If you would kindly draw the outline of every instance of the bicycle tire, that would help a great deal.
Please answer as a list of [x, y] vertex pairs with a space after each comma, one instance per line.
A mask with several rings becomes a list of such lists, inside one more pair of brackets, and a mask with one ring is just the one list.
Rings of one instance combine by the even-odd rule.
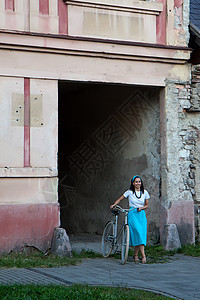
[[113, 222], [110, 221], [109, 220], [105, 226], [102, 236], [101, 249], [103, 257], [108, 257], [111, 253], [113, 249]]
[[129, 238], [130, 240], [129, 233], [129, 226], [127, 225], [125, 225], [123, 229], [122, 238], [122, 243], [121, 254], [122, 264], [125, 264], [127, 260], [128, 256], [129, 248]]

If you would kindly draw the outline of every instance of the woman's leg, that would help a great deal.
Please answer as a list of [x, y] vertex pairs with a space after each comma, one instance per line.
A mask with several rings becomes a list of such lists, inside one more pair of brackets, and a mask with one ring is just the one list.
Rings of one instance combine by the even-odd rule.
[[139, 247], [141, 246], [137, 245], [139, 246], [135, 246], [135, 252], [134, 257], [134, 261], [137, 262], [139, 261], [138, 256], [139, 250], [140, 248]]
[[137, 263], [138, 259], [138, 254], [140, 250], [142, 257], [142, 263], [146, 263], [146, 258], [144, 249], [144, 245], [137, 245], [139, 246], [135, 246], [135, 250], [134, 259]]
[[144, 249], [144, 245], [140, 245], [138, 246], [140, 251], [142, 255], [142, 263], [146, 263], [146, 258]]
[[140, 249], [140, 246], [138, 245], [139, 246], [135, 246], [135, 255], [137, 255], [137, 257]]

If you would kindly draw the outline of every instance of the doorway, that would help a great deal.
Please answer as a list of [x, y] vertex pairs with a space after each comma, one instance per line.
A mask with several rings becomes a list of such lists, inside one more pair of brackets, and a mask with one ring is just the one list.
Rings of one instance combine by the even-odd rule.
[[[136, 174], [140, 174], [143, 178], [146, 190], [150, 190], [153, 212], [149, 212], [151, 219], [149, 226], [153, 236], [159, 229], [158, 211], [160, 174], [160, 147], [159, 92], [158, 88], [141, 87], [129, 85], [59, 81], [59, 142], [58, 162], [59, 178], [59, 198], [61, 213], [61, 226], [66, 229], [67, 233], [82, 233], [101, 234], [106, 221], [111, 218], [109, 207], [130, 185], [131, 178]], [[126, 201], [123, 206], [127, 206]]]

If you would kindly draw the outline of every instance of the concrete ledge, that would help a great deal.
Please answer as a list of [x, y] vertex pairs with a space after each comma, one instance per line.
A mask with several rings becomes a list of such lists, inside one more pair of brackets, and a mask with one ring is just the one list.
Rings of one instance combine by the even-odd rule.
[[47, 167], [42, 168], [22, 167], [16, 168], [18, 167], [14, 167], [8, 168], [10, 167], [6, 167], [4, 168], [0, 168], [0, 177], [4, 178], [9, 177], [56, 177], [58, 176], [58, 172], [57, 168], [53, 167], [45, 168]]

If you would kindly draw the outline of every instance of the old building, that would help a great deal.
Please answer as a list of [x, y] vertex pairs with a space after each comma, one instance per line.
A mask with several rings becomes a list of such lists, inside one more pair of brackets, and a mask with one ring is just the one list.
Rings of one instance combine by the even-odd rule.
[[198, 154], [199, 116], [198, 112], [191, 112], [191, 71], [189, 39], [189, 0], [159, 0], [155, 1], [133, 0], [87, 0], [83, 1], [77, 0], [0, 0], [0, 98], [2, 117], [0, 135], [0, 236], [1, 252], [20, 249], [27, 245], [44, 250], [50, 248], [53, 230], [61, 224], [69, 233], [102, 233], [103, 226], [109, 217], [109, 206], [129, 185], [130, 180], [134, 174], [141, 174], [145, 185], [151, 196], [150, 206], [148, 213], [149, 242], [163, 242], [163, 231], [166, 224], [176, 224], [182, 244], [193, 243], [195, 238], [194, 221], [194, 198], [198, 193], [197, 177], [199, 165]]

